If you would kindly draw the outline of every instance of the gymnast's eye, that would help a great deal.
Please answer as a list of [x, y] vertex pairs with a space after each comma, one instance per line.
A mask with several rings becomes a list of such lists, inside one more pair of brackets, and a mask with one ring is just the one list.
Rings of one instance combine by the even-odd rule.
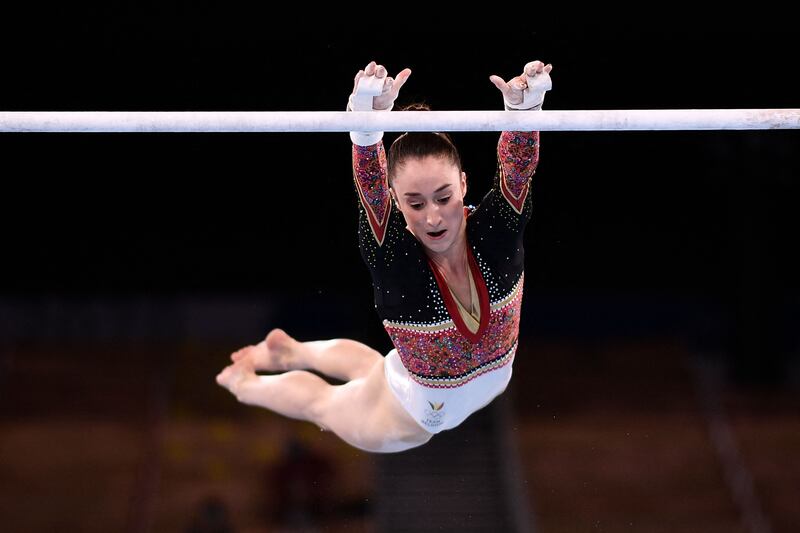
[[423, 204], [419, 203], [409, 203], [409, 206], [417, 210], [421, 208]]
[[442, 204], [446, 204], [449, 200], [451, 197], [452, 196], [449, 196], [441, 198], [440, 197], [439, 202]]

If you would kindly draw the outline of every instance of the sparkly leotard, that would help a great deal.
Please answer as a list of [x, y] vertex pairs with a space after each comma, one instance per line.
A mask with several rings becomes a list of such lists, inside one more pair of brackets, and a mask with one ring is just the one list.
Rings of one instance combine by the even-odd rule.
[[370, 146], [353, 145], [353, 170], [360, 208], [358, 235], [361, 254], [372, 276], [376, 309], [395, 347], [387, 357], [385, 366], [390, 388], [412, 417], [427, 431], [434, 433], [457, 426], [470, 414], [486, 405], [506, 388], [511, 376], [513, 360], [517, 347], [524, 276], [523, 233], [532, 211], [530, 184], [538, 162], [539, 132], [502, 132], [497, 148], [498, 166], [492, 188], [477, 207], [465, 207], [468, 262], [479, 300], [479, 326], [476, 332], [470, 331], [449, 288], [435, 264], [429, 260], [422, 245], [406, 227], [403, 215], [391, 202], [388, 189], [386, 155], [382, 141]]

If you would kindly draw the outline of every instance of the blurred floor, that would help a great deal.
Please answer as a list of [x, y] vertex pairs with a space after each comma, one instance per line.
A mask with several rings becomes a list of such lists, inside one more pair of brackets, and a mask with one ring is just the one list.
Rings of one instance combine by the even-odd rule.
[[[225, 514], [233, 532], [316, 531], [323, 523], [326, 531], [369, 531], [372, 457], [342, 443], [338, 438], [309, 424], [283, 418], [266, 411], [240, 405], [213, 380], [231, 351], [229, 346], [180, 344], [99, 346], [95, 345], [39, 345], [5, 354], [6, 369], [0, 388], [0, 508], [5, 531], [160, 531], [167, 532], [210, 531], [197, 525], [205, 514]], [[166, 395], [161, 404], [157, 382], [166, 382]], [[315, 469], [305, 467], [314, 461]]]
[[[0, 510], [6, 531], [187, 531], [206, 512], [225, 517], [233, 531], [374, 531], [375, 457], [354, 449], [311, 425], [238, 404], [212, 381], [233, 346], [223, 344], [77, 345], [19, 345], [3, 355], [3, 373], [0, 378]], [[526, 341], [516, 358], [511, 394], [515, 413], [512, 431], [518, 445], [535, 531], [547, 533], [574, 531], [730, 532], [745, 531], [712, 442], [688, 362], [690, 352], [679, 342], [667, 338], [635, 341]], [[730, 425], [765, 515], [776, 533], [797, 531], [800, 521], [796, 500], [800, 466], [800, 424], [797, 391], [735, 387], [728, 382], [721, 397]]]
[[[514, 401], [518, 426], [514, 429], [522, 454], [526, 482], [539, 531], [550, 533], [593, 530], [616, 531], [680, 532], [684, 531], [727, 532], [746, 531], [724, 474], [723, 466], [709, 438], [708, 421], [703, 413], [691, 371], [689, 351], [680, 343], [670, 339], [641, 341], [532, 343], [515, 365]], [[734, 443], [740, 443], [742, 463], [754, 478], [755, 493], [774, 532], [795, 532], [800, 524], [800, 511], [789, 502], [796, 500], [800, 466], [800, 424], [797, 392], [735, 389], [729, 383], [721, 395], [730, 422]]]

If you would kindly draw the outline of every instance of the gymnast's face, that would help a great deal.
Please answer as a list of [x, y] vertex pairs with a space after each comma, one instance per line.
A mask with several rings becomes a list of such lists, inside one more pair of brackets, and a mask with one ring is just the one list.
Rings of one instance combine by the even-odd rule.
[[392, 183], [392, 192], [396, 202], [404, 217], [408, 228], [427, 249], [437, 253], [447, 253], [461, 239], [465, 238], [465, 216], [463, 210], [463, 199], [466, 192], [466, 174], [462, 172], [446, 158], [429, 156], [419, 159], [407, 159], [397, 170]]

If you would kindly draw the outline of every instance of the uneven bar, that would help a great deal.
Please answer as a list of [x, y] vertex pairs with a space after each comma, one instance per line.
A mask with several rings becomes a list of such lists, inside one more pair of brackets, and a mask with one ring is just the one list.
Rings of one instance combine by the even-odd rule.
[[85, 111], [71, 112], [0, 112], [0, 132], [261, 132], [437, 131], [612, 131], [800, 129], [800, 109], [683, 109], [661, 110], [580, 110], [558, 111], [416, 111], [394, 112], [261, 112], [257, 111], [235, 112], [226, 111], [136, 112]]

